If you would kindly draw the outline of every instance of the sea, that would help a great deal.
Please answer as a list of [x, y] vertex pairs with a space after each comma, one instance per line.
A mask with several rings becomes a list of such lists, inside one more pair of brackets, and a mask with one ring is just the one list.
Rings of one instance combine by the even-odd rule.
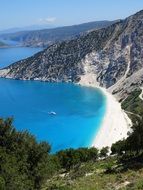
[[[94, 140], [101, 127], [103, 119], [105, 115], [106, 109], [106, 98], [102, 91], [98, 88], [86, 87], [70, 83], [52, 83], [36, 81], [25, 81], [6, 79], [0, 78], [0, 117], [5, 118], [10, 117], [14, 117], [14, 125], [17, 130], [24, 131], [26, 130], [36, 137], [38, 142], [44, 141], [48, 142], [51, 146], [51, 152], [53, 153], [65, 149], [72, 148], [87, 147], [91, 147]], [[17, 61], [28, 57], [33, 55], [41, 50], [41, 48], [20, 47], [16, 47], [8, 48], [0, 48], [0, 68], [4, 68], [12, 63]]]

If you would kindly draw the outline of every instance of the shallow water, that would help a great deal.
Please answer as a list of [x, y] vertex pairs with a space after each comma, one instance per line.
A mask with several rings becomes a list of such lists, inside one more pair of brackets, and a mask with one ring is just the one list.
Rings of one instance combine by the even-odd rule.
[[[92, 144], [93, 140], [99, 129], [101, 125], [102, 120], [104, 116], [106, 107], [106, 98], [99, 89], [95, 89], [87, 87], [83, 87], [76, 85], [72, 84], [58, 83], [49, 83], [34, 81], [23, 81], [4, 79], [0, 79], [0, 117], [7, 117], [11, 116], [15, 118], [14, 123], [18, 130], [28, 130], [37, 137], [38, 141], [44, 140], [49, 142], [52, 146], [52, 151], [55, 152], [59, 150], [69, 148], [88, 147]], [[51, 115], [48, 113], [52, 111], [56, 112], [56, 115]]]

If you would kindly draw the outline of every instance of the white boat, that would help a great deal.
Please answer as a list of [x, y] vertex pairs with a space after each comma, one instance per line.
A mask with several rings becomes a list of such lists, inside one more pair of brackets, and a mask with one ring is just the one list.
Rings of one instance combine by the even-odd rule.
[[52, 111], [47, 113], [50, 115], [56, 115], [56, 112]]

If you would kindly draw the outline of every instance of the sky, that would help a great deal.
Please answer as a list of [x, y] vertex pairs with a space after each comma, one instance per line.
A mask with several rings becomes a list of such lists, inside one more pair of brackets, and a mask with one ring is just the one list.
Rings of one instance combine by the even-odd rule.
[[49, 25], [49, 27], [69, 25], [77, 24], [86, 22], [104, 20], [111, 20], [122, 19], [127, 17], [143, 9], [143, 0], [0, 0], [0, 30], [11, 28], [27, 26], [34, 25]]

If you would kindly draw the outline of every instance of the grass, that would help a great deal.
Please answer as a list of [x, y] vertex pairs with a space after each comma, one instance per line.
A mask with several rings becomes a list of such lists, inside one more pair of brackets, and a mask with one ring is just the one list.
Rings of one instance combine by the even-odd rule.
[[[101, 160], [97, 162], [91, 162], [83, 164], [79, 167], [71, 170], [67, 173], [59, 173], [59, 175], [54, 176], [52, 179], [48, 180], [44, 187], [43, 186], [42, 190], [143, 190], [143, 165], [142, 163], [138, 163], [139, 166], [137, 170], [136, 168], [136, 164], [134, 163], [130, 163], [132, 167], [128, 167], [128, 169], [124, 168], [124, 166], [123, 165], [118, 163], [116, 158], [112, 157], [105, 160]], [[133, 167], [133, 164], [135, 164], [135, 167]]]

